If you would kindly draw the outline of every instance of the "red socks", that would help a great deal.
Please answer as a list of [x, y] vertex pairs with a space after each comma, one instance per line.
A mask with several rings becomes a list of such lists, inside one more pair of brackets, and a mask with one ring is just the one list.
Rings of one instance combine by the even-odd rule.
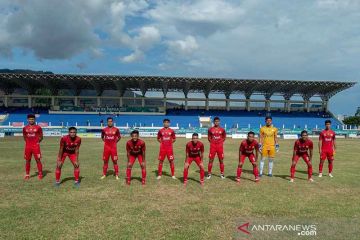
[[241, 177], [242, 169], [243, 168], [238, 167], [237, 170], [237, 178], [240, 178]]
[[79, 181], [80, 169], [78, 168], [74, 168], [74, 177], [76, 182], [78, 182]]
[[319, 173], [322, 173], [323, 167], [324, 162], [322, 161], [320, 161], [319, 166]]
[[213, 164], [214, 163], [209, 161], [208, 166], [208, 174], [211, 174], [213, 165]]
[[25, 166], [26, 175], [30, 175], [30, 170], [31, 164], [30, 166], [30, 161], [26, 161]]
[[204, 178], [205, 174], [204, 168], [200, 168], [200, 182], [204, 182]]
[[175, 168], [174, 161], [171, 161], [170, 163], [171, 175], [174, 176], [175, 170]]
[[312, 170], [313, 172], [312, 167], [312, 166], [309, 167], [308, 165], [308, 178], [309, 180], [312, 176]]
[[146, 168], [142, 168], [141, 173], [142, 171], [142, 182], [145, 183], [146, 177]]
[[158, 176], [162, 176], [162, 172], [163, 162], [161, 161], [159, 161], [158, 168]]
[[127, 183], [130, 183], [131, 177], [131, 170], [133, 169], [130, 168], [128, 168], [126, 169]]
[[188, 168], [184, 168], [183, 177], [183, 181], [186, 182], [187, 182], [188, 174]]
[[333, 169], [333, 161], [329, 161], [328, 165], [329, 173], [332, 173]]
[[37, 164], [38, 174], [40, 176], [42, 176], [42, 164], [40, 160], [38, 162], [37, 160]]
[[291, 171], [291, 178], [293, 179], [295, 175], [295, 166], [291, 166], [290, 173]]
[[220, 163], [220, 173], [223, 174], [224, 174], [224, 163]]
[[107, 175], [108, 165], [108, 161], [104, 161], [103, 166], [103, 175], [106, 176]]
[[55, 173], [56, 182], [60, 182], [61, 172], [61, 168], [56, 168]]
[[115, 175], [118, 176], [119, 174], [119, 168], [117, 162], [115, 162], [113, 166], [114, 166]]
[[258, 170], [257, 166], [253, 166], [253, 173], [256, 179], [257, 178], [258, 178], [259, 173]]

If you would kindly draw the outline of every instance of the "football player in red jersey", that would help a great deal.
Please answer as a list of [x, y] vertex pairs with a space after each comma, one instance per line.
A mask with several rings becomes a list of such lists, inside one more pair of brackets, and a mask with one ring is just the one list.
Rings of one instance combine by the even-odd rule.
[[174, 130], [169, 127], [170, 125], [170, 120], [168, 119], [164, 119], [163, 122], [163, 128], [158, 131], [157, 139], [160, 144], [160, 148], [158, 160], [159, 160], [158, 169], [158, 173], [157, 180], [161, 179], [162, 175], [162, 171], [163, 163], [165, 159], [166, 156], [170, 164], [171, 174], [173, 179], [176, 179], [175, 174], [174, 156], [173, 151], [173, 144], [176, 140], [176, 138]]
[[[243, 140], [240, 145], [239, 150], [239, 162], [237, 170], [237, 182], [240, 182], [241, 172], [242, 174], [242, 168], [245, 160], [247, 157], [253, 166], [253, 173], [255, 177], [255, 182], [259, 182], [259, 176], [258, 178], [259, 172], [257, 167], [257, 163], [259, 154], [259, 145], [257, 141], [255, 139], [255, 133], [251, 131], [247, 133], [247, 139]], [[255, 150], [255, 155], [254, 153]]]
[[198, 140], [198, 136], [199, 137], [197, 133], [193, 133], [192, 138], [192, 140], [186, 144], [186, 156], [185, 160], [183, 176], [184, 186], [188, 185], [187, 184], [188, 174], [188, 170], [193, 160], [194, 160], [200, 169], [200, 184], [203, 185], [204, 183], [204, 174], [205, 176], [204, 169], [203, 160], [204, 150], [204, 146], [202, 142]]
[[220, 126], [220, 119], [219, 117], [215, 117], [213, 121], [214, 125], [214, 126], [208, 129], [208, 140], [210, 143], [209, 161], [208, 166], [208, 174], [207, 179], [210, 179], [211, 177], [213, 162], [216, 155], [218, 156], [220, 167], [221, 178], [223, 179], [225, 178], [224, 173], [224, 161], [223, 163], [224, 155], [224, 150], [223, 146], [226, 139], [226, 130], [221, 127]]
[[66, 158], [67, 157], [69, 158], [72, 163], [74, 167], [75, 186], [78, 187], [80, 186], [80, 181], [79, 177], [80, 173], [79, 164], [79, 150], [81, 143], [81, 138], [77, 136], [77, 129], [74, 127], [70, 127], [69, 130], [69, 134], [67, 135], [62, 137], [60, 141], [60, 146], [57, 160], [57, 164], [55, 172], [56, 181], [55, 186], [60, 186], [61, 169]]
[[142, 185], [145, 185], [146, 181], [146, 163], [145, 159], [146, 147], [145, 143], [143, 140], [139, 139], [139, 131], [135, 130], [131, 132], [131, 140], [129, 140], [126, 144], [127, 157], [128, 159], [126, 174], [126, 182], [129, 186], [130, 185], [131, 177], [131, 171], [134, 163], [136, 159], [137, 158], [140, 164], [142, 173]]
[[301, 132], [301, 138], [295, 141], [294, 147], [293, 154], [291, 169], [290, 168], [291, 175], [290, 182], [294, 182], [295, 171], [296, 165], [299, 159], [300, 158], [304, 158], [303, 159], [307, 165], [308, 169], [308, 180], [313, 183], [312, 174], [312, 164], [311, 164], [313, 153], [313, 142], [308, 138], [308, 134], [305, 130]]
[[323, 177], [322, 176], [323, 165], [326, 159], [328, 160], [328, 165], [329, 177], [333, 177], [332, 172], [333, 168], [334, 154], [335, 156], [336, 146], [335, 133], [331, 128], [331, 121], [326, 119], [325, 124], [325, 129], [320, 133], [318, 146], [319, 150], [320, 157], [319, 172], [319, 177]]
[[41, 127], [35, 124], [35, 115], [31, 114], [30, 113], [27, 117], [28, 123], [29, 124], [24, 127], [23, 128], [23, 136], [25, 143], [24, 154], [26, 175], [25, 175], [24, 179], [27, 180], [30, 178], [30, 169], [31, 159], [33, 155], [37, 164], [38, 174], [38, 178], [42, 180], [43, 174], [42, 169], [41, 156], [40, 143], [43, 139], [43, 132]]
[[101, 133], [101, 137], [104, 143], [103, 158], [103, 174], [101, 178], [102, 179], [106, 178], [107, 174], [109, 159], [111, 157], [113, 164], [116, 180], [120, 179], [119, 178], [119, 169], [117, 161], [118, 161], [117, 144], [120, 140], [121, 136], [120, 132], [118, 128], [114, 127], [113, 122], [113, 118], [109, 117], [108, 119], [107, 117], [107, 127], [103, 128]]

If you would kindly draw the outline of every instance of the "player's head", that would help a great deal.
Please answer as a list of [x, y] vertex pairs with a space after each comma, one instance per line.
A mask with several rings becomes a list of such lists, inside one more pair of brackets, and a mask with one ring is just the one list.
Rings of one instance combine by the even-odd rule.
[[220, 118], [219, 117], [215, 117], [213, 120], [214, 126], [219, 126], [220, 124]]
[[112, 127], [113, 125], [113, 118], [112, 117], [108, 117], [107, 119], [107, 123], [108, 127]]
[[193, 143], [197, 143], [199, 137], [198, 133], [193, 133], [192, 136], [192, 141]]
[[267, 116], [266, 118], [265, 116], [265, 120], [266, 126], [271, 126], [272, 124], [272, 117], [271, 116]]
[[255, 133], [253, 131], [249, 131], [251, 132], [248, 132], [247, 136], [247, 140], [250, 142], [253, 142], [255, 138]]
[[163, 122], [163, 126], [166, 128], [170, 126], [170, 120], [168, 119], [164, 119]]
[[133, 130], [130, 135], [131, 135], [131, 137], [133, 141], [137, 141], [139, 137], [139, 131], [137, 130]]
[[70, 137], [72, 138], [76, 137], [77, 133], [77, 128], [75, 127], [69, 127], [68, 132]]
[[330, 129], [331, 127], [331, 120], [326, 120], [325, 123], [325, 127], [326, 129]]
[[308, 132], [305, 130], [304, 129], [301, 133], [301, 138], [300, 139], [304, 141], [306, 141], [308, 138]]
[[35, 115], [33, 114], [28, 114], [27, 116], [27, 120], [30, 125], [36, 124], [35, 123]]

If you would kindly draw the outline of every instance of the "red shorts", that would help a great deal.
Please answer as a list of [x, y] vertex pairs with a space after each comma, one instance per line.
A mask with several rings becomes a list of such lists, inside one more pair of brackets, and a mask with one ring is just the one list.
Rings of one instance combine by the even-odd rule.
[[63, 162], [64, 164], [64, 162], [67, 156], [73, 164], [76, 162], [77, 157], [75, 153], [63, 153], [63, 154], [60, 160], [62, 164]]
[[130, 155], [129, 158], [129, 162], [132, 166], [133, 165], [136, 159], [136, 157], [141, 165], [143, 162], [143, 155], [139, 154], [140, 155]]
[[223, 143], [219, 144], [212, 144], [211, 142], [210, 146], [209, 157], [210, 159], [214, 159], [216, 155], [218, 156], [219, 160], [223, 160], [224, 158], [224, 152]]
[[322, 150], [320, 156], [320, 160], [325, 161], [323, 160], [327, 160], [326, 159], [330, 161], [334, 160], [334, 151], [332, 150]]
[[41, 154], [40, 145], [36, 145], [34, 146], [25, 146], [24, 154], [24, 158], [26, 161], [30, 161], [33, 155], [35, 160], [40, 160], [41, 158]]
[[197, 157], [188, 157], [186, 161], [190, 166], [192, 162], [195, 161], [195, 163], [199, 166], [202, 162], [200, 157], [199, 156]]
[[249, 160], [252, 164], [255, 163], [255, 155], [253, 154], [241, 154], [240, 160], [241, 164], [244, 164], [245, 159], [248, 158]]
[[105, 146], [103, 152], [103, 159], [104, 161], [108, 161], [109, 159], [110, 156], [112, 160], [113, 161], [117, 161], [118, 159], [117, 149], [118, 148], [114, 147]]
[[310, 161], [309, 156], [307, 153], [302, 154], [300, 153], [298, 154], [297, 154], [293, 157], [292, 161], [293, 159], [293, 163], [294, 161], [296, 165], [298, 161], [300, 158], [304, 158], [302, 159], [306, 162], [304, 163], [308, 163]]
[[174, 159], [173, 148], [160, 148], [160, 150], [158, 160], [162, 161], [166, 160], [165, 159], [166, 156], [169, 161], [173, 161]]

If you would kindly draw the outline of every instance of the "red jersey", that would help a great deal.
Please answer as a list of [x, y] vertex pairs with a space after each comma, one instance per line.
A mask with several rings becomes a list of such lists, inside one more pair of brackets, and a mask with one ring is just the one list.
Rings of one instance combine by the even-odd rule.
[[191, 141], [187, 143], [186, 148], [186, 153], [187, 153], [189, 157], [200, 157], [202, 152], [203, 155], [204, 151], [204, 147], [203, 143], [199, 141], [195, 144]]
[[320, 133], [319, 140], [320, 141], [322, 141], [322, 145], [321, 150], [324, 151], [333, 151], [333, 146], [335, 139], [335, 132], [331, 130], [324, 130]]
[[105, 127], [103, 130], [102, 128], [101, 137], [104, 141], [105, 145], [115, 147], [117, 143], [121, 137], [121, 135], [119, 129], [115, 127]]
[[211, 144], [216, 144], [223, 143], [225, 141], [226, 137], [226, 132], [223, 128], [219, 127], [212, 127], [208, 129], [208, 138]]
[[40, 140], [43, 136], [43, 132], [41, 127], [37, 125], [30, 125], [30, 124], [23, 127], [23, 135], [25, 139], [26, 146], [34, 146], [39, 144]]
[[63, 153], [74, 154], [76, 149], [80, 148], [81, 142], [81, 138], [77, 136], [73, 139], [68, 135], [64, 136], [63, 136], [60, 141], [60, 147], [64, 148], [63, 149]]
[[299, 139], [295, 141], [294, 148], [294, 152], [295, 150], [297, 155], [301, 155], [305, 153], [308, 153], [308, 151], [313, 149], [313, 142], [309, 139], [305, 141], [303, 141], [300, 139]]
[[157, 139], [160, 140], [161, 140], [161, 147], [172, 147], [173, 143], [173, 139], [174, 141], [176, 138], [174, 130], [173, 130], [170, 128], [163, 128], [158, 131]]
[[127, 141], [126, 146], [127, 153], [131, 155], [142, 155], [146, 150], [146, 146], [144, 141], [140, 139], [139, 139], [136, 141], [131, 140]]
[[255, 140], [254, 140], [251, 142], [250, 142], [246, 139], [241, 142], [240, 147], [241, 154], [248, 155], [254, 153], [254, 150], [258, 151], [259, 149], [259, 145], [257, 141]]

